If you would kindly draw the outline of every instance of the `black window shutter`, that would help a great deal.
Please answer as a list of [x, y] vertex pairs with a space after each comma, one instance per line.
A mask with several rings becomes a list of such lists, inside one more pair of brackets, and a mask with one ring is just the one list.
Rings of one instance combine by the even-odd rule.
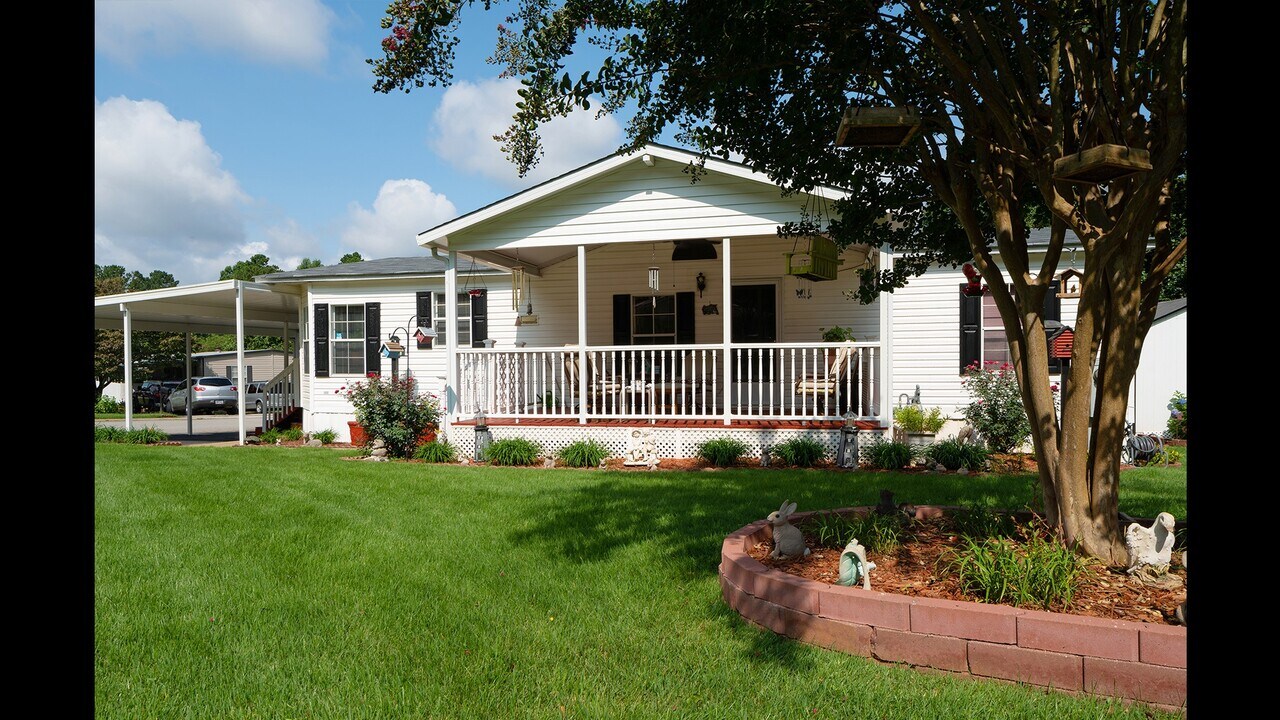
[[967, 284], [960, 284], [960, 372], [963, 373], [967, 367], [981, 359], [981, 335], [982, 295], [968, 295], [963, 291]]
[[328, 377], [330, 364], [329, 345], [329, 304], [315, 304], [314, 309], [314, 320], [312, 332], [314, 343], [315, 360], [314, 365], [314, 373], [316, 377]]
[[487, 290], [481, 289], [478, 295], [470, 295], [471, 307], [471, 313], [472, 347], [481, 348], [485, 346], [484, 340], [488, 339], [487, 300]]
[[376, 373], [381, 374], [380, 331], [380, 303], [365, 303], [365, 335], [366, 373]]
[[1061, 300], [1058, 296], [1060, 285], [1060, 280], [1055, 278], [1050, 283], [1046, 291], [1042, 318], [1045, 322], [1050, 320], [1057, 321], [1061, 321]]
[[613, 345], [631, 345], [631, 296], [627, 294], [614, 294], [613, 299]]
[[[1060, 280], [1055, 277], [1050, 283], [1046, 291], [1042, 316], [1044, 322], [1061, 320], [1061, 298], [1057, 297], [1060, 286]], [[1062, 364], [1060, 359], [1052, 357], [1052, 348], [1051, 343], [1047, 348], [1049, 373], [1062, 373]], [[1046, 333], [1049, 331], [1046, 326]]]
[[[416, 328], [433, 329], [433, 293], [429, 291], [416, 292], [416, 327], [409, 329], [416, 333]], [[432, 338], [425, 337], [417, 342], [417, 349], [432, 349]]]
[[695, 292], [689, 292], [678, 292], [676, 296], [676, 344], [691, 344], [695, 342]]

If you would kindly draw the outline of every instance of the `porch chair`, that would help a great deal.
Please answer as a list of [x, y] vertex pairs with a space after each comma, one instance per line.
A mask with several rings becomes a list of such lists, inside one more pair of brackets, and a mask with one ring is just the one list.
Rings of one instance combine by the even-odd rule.
[[[797, 380], [794, 387], [794, 393], [798, 396], [809, 395], [813, 400], [816, 411], [820, 399], [825, 413], [828, 396], [836, 395], [837, 389], [846, 385], [851, 364], [858, 365], [855, 360], [852, 364], [853, 348], [843, 347], [838, 349], [825, 375], [820, 373], [806, 375]], [[848, 405], [850, 393], [847, 388], [840, 395], [841, 405], [837, 412], [843, 412]]]
[[608, 368], [605, 374], [600, 373], [595, 354], [588, 352], [589, 368], [585, 390], [580, 378], [579, 358], [577, 352], [579, 346], [567, 344], [564, 347], [564, 366], [566, 383], [575, 398], [580, 398], [585, 395], [588, 399], [588, 407], [598, 407], [597, 399], [602, 401], [623, 391], [628, 385], [612, 372], [612, 368]]

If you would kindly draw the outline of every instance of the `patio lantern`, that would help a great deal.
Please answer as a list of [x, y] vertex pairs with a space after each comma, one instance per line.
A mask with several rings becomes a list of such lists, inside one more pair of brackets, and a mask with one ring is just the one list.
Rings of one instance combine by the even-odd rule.
[[836, 455], [836, 465], [845, 468], [857, 467], [858, 462], [859, 449], [858, 437], [859, 429], [854, 423], [854, 415], [850, 413], [844, 416], [844, 422], [840, 430]]
[[844, 111], [837, 132], [835, 143], [837, 147], [903, 147], [918, 133], [922, 125], [922, 116], [917, 108], [908, 106], [900, 107], [851, 107]]
[[1145, 150], [1114, 144], [1103, 144], [1057, 159], [1054, 164], [1053, 176], [1055, 180], [1094, 185], [1126, 177], [1152, 169], [1149, 152]]
[[483, 411], [477, 411], [475, 418], [475, 447], [474, 458], [476, 462], [483, 462], [487, 453], [488, 449], [492, 442], [492, 437], [487, 424], [486, 417]]

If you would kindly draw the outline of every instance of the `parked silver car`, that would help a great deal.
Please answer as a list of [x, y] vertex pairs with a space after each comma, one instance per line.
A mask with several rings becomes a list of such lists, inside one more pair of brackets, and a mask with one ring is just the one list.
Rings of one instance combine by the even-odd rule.
[[245, 391], [245, 403], [246, 409], [252, 407], [254, 412], [261, 413], [263, 409], [264, 402], [263, 393], [268, 381], [253, 381], [246, 384]]
[[238, 412], [238, 389], [229, 378], [217, 376], [204, 376], [185, 381], [170, 394], [166, 402], [166, 411], [174, 413], [186, 413], [188, 394], [192, 395], [191, 406], [193, 414], [206, 410], [212, 412], [221, 410], [229, 414]]

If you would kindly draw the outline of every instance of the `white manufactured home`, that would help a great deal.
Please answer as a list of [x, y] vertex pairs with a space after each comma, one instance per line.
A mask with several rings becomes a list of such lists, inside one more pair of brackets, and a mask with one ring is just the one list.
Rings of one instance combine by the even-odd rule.
[[[446, 437], [469, 453], [480, 417], [494, 437], [523, 436], [552, 451], [576, 439], [594, 436], [621, 454], [636, 428], [651, 428], [661, 457], [691, 456], [696, 443], [717, 436], [737, 436], [755, 451], [800, 433], [835, 448], [843, 425], [858, 426], [864, 442], [889, 428], [894, 405], [914, 400], [956, 419], [969, 398], [962, 385], [963, 368], [973, 362], [1004, 361], [1009, 350], [991, 297], [965, 294], [960, 268], [939, 267], [865, 306], [852, 297], [859, 267], [889, 267], [894, 256], [880, 248], [856, 245], [838, 252], [818, 241], [779, 239], [777, 227], [843, 195], [836, 187], [786, 195], [765, 176], [737, 163], [708, 159], [696, 184], [687, 171], [694, 153], [652, 144], [637, 153], [608, 157], [418, 234], [418, 254], [262, 276], [235, 291], [250, 294], [249, 309], [271, 304], [253, 293], [281, 297], [272, 319], [284, 319], [280, 332], [300, 338], [298, 355], [271, 381], [265, 427], [293, 412], [307, 432], [332, 428], [345, 440], [353, 413], [341, 390], [371, 372], [411, 374], [423, 390], [441, 397]], [[1073, 326], [1077, 299], [1053, 291], [1046, 300], [1046, 317]], [[125, 295], [98, 299], [100, 327], [116, 306], [147, 315], [145, 306]], [[226, 298], [232, 281], [207, 284], [209, 297]], [[394, 337], [406, 350], [395, 361], [380, 350]], [[847, 328], [853, 337], [824, 342], [824, 330]], [[1046, 239], [1032, 231], [1032, 267]]]

